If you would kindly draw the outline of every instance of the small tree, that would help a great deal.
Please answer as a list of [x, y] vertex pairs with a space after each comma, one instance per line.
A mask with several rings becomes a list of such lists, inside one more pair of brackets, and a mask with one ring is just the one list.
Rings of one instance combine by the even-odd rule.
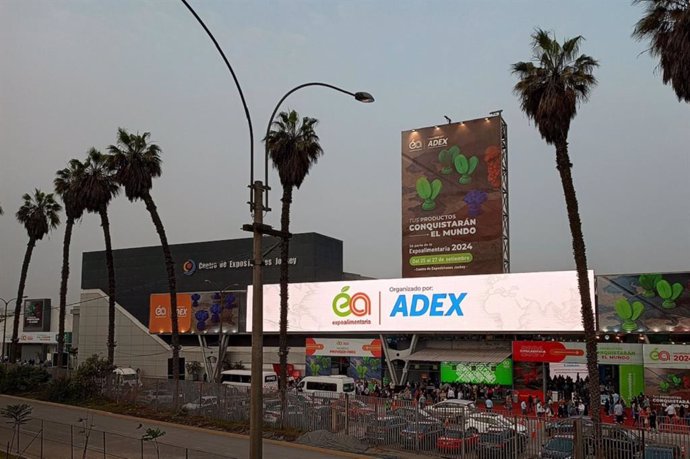
[[0, 415], [8, 420], [5, 423], [13, 425], [13, 435], [7, 449], [8, 458], [16, 438], [16, 451], [18, 455], [20, 452], [20, 443], [19, 438], [21, 426], [26, 424], [31, 420], [30, 416], [33, 409], [30, 405], [23, 403], [21, 404], [9, 405], [4, 408], [0, 409]]
[[158, 459], [160, 459], [160, 453], [158, 444], [157, 439], [165, 435], [167, 433], [159, 428], [147, 428], [144, 434], [142, 435], [141, 440], [145, 442], [148, 441], [152, 441], [154, 445], [156, 451], [156, 455]]
[[192, 376], [195, 381], [199, 379], [203, 368], [200, 362], [196, 361], [189, 361], [191, 362], [187, 362], [185, 366], [188, 373]]

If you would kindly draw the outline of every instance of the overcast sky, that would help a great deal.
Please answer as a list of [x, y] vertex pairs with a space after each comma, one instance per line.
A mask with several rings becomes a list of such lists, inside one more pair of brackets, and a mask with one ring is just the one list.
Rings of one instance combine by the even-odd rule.
[[[510, 263], [514, 272], [573, 269], [570, 235], [554, 153], [520, 111], [512, 90], [515, 80], [509, 65], [531, 57], [530, 35], [536, 26], [555, 31], [560, 39], [580, 34], [586, 38], [581, 51], [600, 60], [599, 83], [571, 126], [570, 148], [590, 267], [600, 274], [651, 271], [686, 271], [690, 269], [690, 153], [690, 104], [679, 103], [670, 88], [663, 85], [653, 59], [629, 36], [642, 11], [627, 0], [533, 1], [191, 1], [224, 48], [245, 92], [254, 125], [256, 151], [263, 151], [260, 141], [275, 102], [289, 89], [307, 81], [321, 81], [374, 94], [377, 103], [366, 105], [322, 88], [309, 88], [290, 97], [285, 107], [319, 119], [318, 131], [325, 154], [294, 196], [292, 231], [319, 232], [344, 241], [345, 270], [382, 278], [400, 276], [401, 224], [400, 131], [444, 122], [443, 114], [457, 121], [482, 116], [501, 108], [509, 127]], [[149, 132], [163, 150], [163, 176], [155, 182], [153, 193], [172, 244], [250, 236], [239, 228], [251, 219], [248, 206], [249, 134], [237, 90], [210, 40], [180, 1], [71, 1], [0, 0], [0, 201], [6, 213], [0, 219], [0, 297], [15, 297], [27, 235], [14, 218], [22, 194], [37, 188], [50, 191], [54, 175], [71, 158], [83, 158], [91, 145], [103, 150], [114, 141], [117, 127]], [[122, 196], [115, 200], [110, 209], [114, 249], [159, 244], [143, 203], [131, 204]], [[63, 226], [35, 248], [25, 294], [58, 300]], [[98, 217], [89, 214], [74, 229], [69, 300], [78, 301], [81, 253], [104, 248]], [[280, 191], [276, 174], [271, 175], [273, 190], [268, 223], [279, 227]]]

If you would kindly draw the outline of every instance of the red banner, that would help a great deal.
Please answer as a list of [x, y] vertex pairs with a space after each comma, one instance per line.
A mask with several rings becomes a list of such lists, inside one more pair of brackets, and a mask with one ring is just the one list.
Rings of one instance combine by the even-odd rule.
[[513, 361], [518, 362], [543, 362], [554, 363], [563, 362], [570, 358], [574, 357], [580, 359], [585, 355], [584, 343], [567, 343], [552, 341], [514, 341], [512, 346], [513, 352]]

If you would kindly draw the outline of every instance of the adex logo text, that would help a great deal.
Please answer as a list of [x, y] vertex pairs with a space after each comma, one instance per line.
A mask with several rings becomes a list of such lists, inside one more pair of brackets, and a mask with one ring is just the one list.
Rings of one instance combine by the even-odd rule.
[[399, 295], [395, 302], [389, 317], [394, 317], [398, 315], [405, 317], [416, 317], [428, 315], [433, 317], [448, 316], [464, 316], [463, 312], [461, 308], [461, 304], [467, 295], [466, 291], [458, 294], [452, 293], [437, 293], [432, 295], [414, 294], [410, 296], [406, 295]]

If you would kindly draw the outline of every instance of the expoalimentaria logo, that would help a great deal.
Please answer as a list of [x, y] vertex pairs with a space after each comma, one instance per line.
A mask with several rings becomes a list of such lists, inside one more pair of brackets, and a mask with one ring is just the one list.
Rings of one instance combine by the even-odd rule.
[[651, 360], [655, 361], [659, 361], [663, 362], [670, 361], [671, 357], [669, 352], [664, 350], [659, 351], [656, 347], [650, 352], [649, 356]]
[[332, 304], [332, 308], [335, 315], [345, 320], [337, 320], [333, 321], [333, 325], [364, 324], [369, 324], [372, 322], [368, 319], [344, 319], [352, 316], [359, 318], [371, 315], [371, 300], [369, 296], [363, 292], [359, 292], [352, 294], [348, 293], [350, 286], [344, 286], [338, 294], [333, 297]]

